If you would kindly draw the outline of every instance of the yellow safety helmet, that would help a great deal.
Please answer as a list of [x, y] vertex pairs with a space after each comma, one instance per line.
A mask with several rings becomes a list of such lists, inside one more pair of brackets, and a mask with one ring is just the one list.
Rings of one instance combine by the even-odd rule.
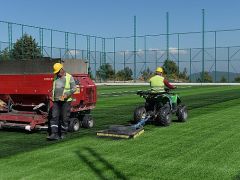
[[55, 63], [53, 66], [53, 73], [55, 74], [59, 72], [63, 67], [64, 66], [60, 63]]
[[163, 73], [163, 68], [162, 67], [158, 67], [156, 70], [156, 72]]

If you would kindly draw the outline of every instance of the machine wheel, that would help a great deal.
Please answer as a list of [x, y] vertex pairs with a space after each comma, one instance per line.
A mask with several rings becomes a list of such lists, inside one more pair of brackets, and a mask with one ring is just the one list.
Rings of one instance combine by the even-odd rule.
[[163, 126], [168, 126], [170, 125], [172, 121], [171, 117], [170, 108], [169, 104], [164, 105], [162, 108], [161, 108], [159, 113], [156, 119], [157, 124]]
[[188, 116], [187, 107], [184, 105], [180, 105], [178, 108], [176, 115], [177, 115], [178, 119], [178, 121], [183, 122], [185, 122], [186, 121]]
[[82, 119], [82, 127], [87, 128], [92, 128], [94, 125], [94, 121], [90, 114], [85, 114]]
[[144, 106], [140, 106], [136, 108], [134, 112], [134, 123], [138, 123], [143, 117], [144, 116], [146, 115], [146, 110]]
[[80, 127], [80, 121], [76, 118], [70, 118], [69, 123], [69, 125], [68, 129], [70, 132], [74, 132], [79, 131]]

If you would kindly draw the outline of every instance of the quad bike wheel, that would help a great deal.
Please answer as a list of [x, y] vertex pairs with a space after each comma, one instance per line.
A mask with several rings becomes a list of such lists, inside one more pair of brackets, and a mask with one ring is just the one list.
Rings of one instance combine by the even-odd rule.
[[160, 110], [157, 116], [156, 121], [157, 125], [165, 126], [169, 126], [171, 123], [172, 122], [170, 110], [170, 106], [169, 104], [165, 104]]
[[82, 123], [82, 127], [87, 128], [92, 128], [94, 125], [94, 121], [90, 114], [86, 114], [83, 116]]
[[136, 108], [134, 112], [134, 123], [138, 123], [146, 114], [146, 110], [145, 106], [140, 106]]
[[80, 122], [78, 118], [70, 118], [69, 123], [69, 125], [68, 129], [70, 132], [74, 132], [79, 131], [80, 127]]
[[186, 121], [188, 116], [187, 107], [184, 105], [180, 105], [178, 108], [176, 115], [177, 115], [179, 123], [180, 122], [185, 122]]

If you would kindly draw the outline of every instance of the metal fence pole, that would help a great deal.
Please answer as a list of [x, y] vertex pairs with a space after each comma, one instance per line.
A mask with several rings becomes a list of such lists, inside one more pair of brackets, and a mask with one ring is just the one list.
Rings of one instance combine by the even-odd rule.
[[97, 38], [95, 36], [95, 43], [94, 50], [94, 54], [95, 62], [94, 60], [95, 66], [95, 81], [96, 79], [97, 65], [96, 64], [96, 54], [97, 42]]
[[230, 81], [230, 75], [229, 77], [230, 73], [229, 75], [230, 65], [230, 48], [228, 46], [227, 50], [228, 58], [228, 84]]
[[[21, 48], [22, 58], [23, 60], [24, 54], [24, 44], [22, 40], [21, 43]], [[21, 31], [22, 35], [21, 38], [23, 38], [24, 32], [24, 26], [22, 24], [21, 28], [22, 32]]]
[[[40, 46], [41, 56], [43, 56], [43, 28], [39, 28], [39, 34], [40, 42]], [[35, 58], [34, 51], [33, 53], [33, 60]]]
[[192, 82], [192, 61], [191, 63], [192, 57], [192, 51], [191, 47], [189, 51], [190, 63], [190, 73], [189, 71], [190, 77], [190, 82]]
[[155, 52], [155, 67], [156, 65], [155, 70], [158, 66], [158, 61], [157, 50], [153, 51]]
[[53, 36], [52, 33], [52, 29], [50, 30], [50, 34], [51, 38], [50, 36], [51, 40], [50, 38], [51, 43], [50, 41], [51, 45], [51, 60], [53, 57], [53, 53], [52, 52], [53, 48], [53, 44], [52, 37]]
[[126, 56], [125, 58], [126, 54], [125, 56], [125, 50], [123, 56], [124, 54], [124, 64], [123, 62], [124, 66], [124, 70], [125, 69], [126, 63]]
[[[116, 73], [116, 67], [115, 63], [116, 57], [116, 38], [112, 39], [114, 40], [114, 60], [113, 58], [114, 62], [114, 73]], [[114, 83], [115, 81], [115, 75], [114, 77]]]
[[89, 65], [88, 70], [90, 74], [91, 72], [91, 40], [89, 35], [88, 37], [88, 59], [89, 63], [88, 63]]
[[166, 43], [167, 56], [167, 60], [169, 60], [169, 14], [170, 13], [166, 12], [166, 22], [167, 30], [166, 28], [167, 33], [166, 31], [166, 37], [167, 39], [166, 38], [167, 44]]
[[77, 36], [75, 32], [74, 35], [74, 49], [75, 55], [75, 59], [77, 59]]
[[216, 30], [214, 33], [215, 37], [214, 35], [215, 39], [215, 45], [214, 43], [215, 48], [215, 52], [214, 56], [215, 62], [215, 84], [217, 81], [216, 73], [217, 69], [217, 46], [216, 48], [217, 44], [217, 37]]
[[134, 16], [134, 82], [136, 82], [136, 16]]
[[12, 23], [8, 23], [8, 34], [9, 48], [8, 46], [9, 52], [12, 50]]
[[147, 41], [146, 43], [147, 40], [145, 35], [144, 37], [144, 71], [146, 71], [147, 57], [147, 53], [146, 55], [147, 52], [147, 48], [146, 50], [147, 46]]
[[68, 53], [69, 55], [68, 50], [68, 32], [65, 32], [65, 53], [67, 60], [69, 58]]
[[206, 10], [202, 9], [202, 82], [204, 82], [204, 71], [205, 67], [204, 69], [204, 64], [205, 56], [204, 58], [205, 45], [205, 41], [204, 43], [205, 37], [204, 38], [205, 34], [205, 21], [204, 23], [205, 19], [205, 11]]
[[178, 73], [177, 71], [178, 75], [177, 77], [179, 81], [180, 68], [180, 64], [179, 59], [180, 58], [179, 53], [180, 44], [179, 39], [179, 34], [177, 35], [178, 39], [177, 42], [178, 46], [177, 44], [178, 48], [177, 60], [178, 62]]
[[106, 56], [105, 43], [105, 38], [102, 38], [102, 55], [103, 57], [102, 58], [103, 64], [106, 64]]

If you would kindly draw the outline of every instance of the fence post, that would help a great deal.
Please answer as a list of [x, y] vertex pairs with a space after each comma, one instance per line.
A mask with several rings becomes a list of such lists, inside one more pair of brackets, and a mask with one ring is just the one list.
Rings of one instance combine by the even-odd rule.
[[146, 34], [144, 37], [144, 71], [146, 71], [147, 57], [147, 53], [146, 55], [147, 52], [147, 48], [146, 50], [147, 46], [147, 41], [146, 43], [147, 39], [146, 41]]
[[8, 46], [9, 49], [9, 53], [12, 49], [12, 23], [8, 23], [8, 34], [9, 44], [9, 48]]
[[136, 16], [134, 16], [134, 82], [136, 82]]
[[190, 82], [192, 82], [192, 74], [191, 76], [192, 72], [192, 61], [191, 63], [192, 57], [192, 49], [190, 47], [190, 53], [189, 51], [190, 59], [190, 74], [189, 72], [190, 76]]
[[214, 34], [215, 34], [215, 56], [214, 54], [215, 62], [215, 84], [217, 81], [216, 73], [217, 69], [217, 56], [216, 58], [217, 54], [217, 46], [216, 48], [217, 44], [217, 38], [216, 40], [217, 37], [216, 30]]
[[166, 34], [167, 38], [166, 40], [167, 42], [167, 46], [166, 44], [167, 48], [166, 46], [167, 54], [167, 60], [169, 60], [169, 14], [170, 13], [166, 12], [166, 19], [167, 33], [166, 32], [167, 36]]
[[53, 47], [52, 43], [53, 45], [52, 40], [52, 28], [50, 31], [51, 38], [50, 36], [51, 40], [51, 43], [50, 41], [51, 45], [51, 60], [53, 56], [52, 55], [52, 51]]
[[97, 38], [95, 36], [95, 43], [94, 50], [94, 54], [95, 62], [94, 60], [95, 66], [95, 81], [96, 79], [97, 65], [96, 64], [96, 54], [97, 42]]
[[228, 54], [228, 84], [230, 81], [230, 76], [229, 75], [231, 74], [229, 74], [230, 60], [230, 48], [228, 46], [227, 50]]
[[69, 55], [68, 50], [68, 32], [65, 32], [65, 53], [67, 60], [69, 58], [68, 53]]
[[204, 63], [205, 57], [204, 56], [205, 46], [204, 46], [205, 44], [204, 39], [205, 41], [205, 36], [204, 38], [205, 34], [205, 21], [204, 23], [205, 19], [204, 20], [205, 16], [205, 11], [206, 10], [202, 9], [202, 82], [204, 82], [204, 71], [205, 67], [204, 69]]
[[[115, 57], [116, 53], [116, 41], [115, 43], [116, 39], [117, 38], [112, 39], [114, 40], [114, 72], [116, 75], [116, 68], [115, 64], [116, 56]], [[114, 83], [115, 81], [115, 77], [117, 76], [114, 76]]]
[[24, 47], [23, 39], [24, 31], [24, 25], [21, 25], [21, 27], [22, 33], [21, 31], [22, 35], [22, 38], [21, 36], [22, 40], [21, 43], [21, 47], [22, 59], [24, 58], [24, 49], [23, 51]]
[[178, 43], [177, 41], [178, 45], [178, 53], [177, 57], [178, 65], [178, 79], [179, 81], [180, 68], [179, 55], [179, 50], [180, 46], [179, 39], [179, 33], [178, 36]]
[[77, 59], [77, 35], [78, 34], [74, 33], [74, 47], [75, 55], [75, 59]]
[[[39, 28], [40, 44], [41, 57], [42, 55], [43, 57], [43, 28]], [[33, 60], [35, 57], [35, 55], [33, 51]]]

